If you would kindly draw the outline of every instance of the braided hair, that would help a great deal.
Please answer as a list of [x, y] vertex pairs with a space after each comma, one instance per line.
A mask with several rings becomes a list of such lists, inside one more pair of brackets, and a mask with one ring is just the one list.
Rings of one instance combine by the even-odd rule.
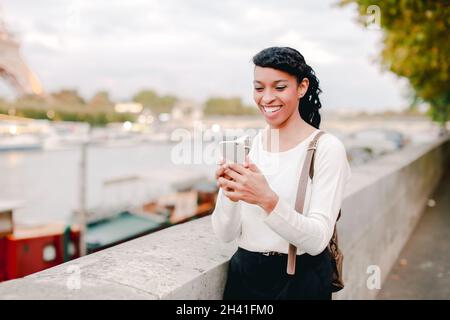
[[318, 129], [320, 125], [321, 119], [319, 112], [321, 105], [319, 95], [322, 91], [319, 87], [319, 81], [316, 76], [314, 70], [306, 63], [302, 54], [298, 51], [289, 47], [270, 47], [261, 51], [253, 57], [253, 62], [255, 66], [272, 68], [283, 71], [291, 75], [296, 77], [298, 85], [304, 78], [308, 78], [309, 82], [309, 86], [305, 95], [300, 99], [298, 108], [301, 118], [306, 122]]

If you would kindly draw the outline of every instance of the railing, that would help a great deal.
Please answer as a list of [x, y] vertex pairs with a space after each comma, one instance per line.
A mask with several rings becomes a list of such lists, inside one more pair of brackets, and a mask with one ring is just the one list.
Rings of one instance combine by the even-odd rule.
[[[111, 248], [69, 262], [24, 278], [10, 281], [0, 284], [0, 298], [9, 299], [221, 299], [229, 259], [236, 249], [236, 243], [224, 244], [218, 240], [212, 230], [210, 216], [172, 227]], [[450, 140], [447, 136], [433, 143], [410, 147], [353, 169], [352, 179], [347, 189], [342, 209], [343, 216], [338, 224], [340, 242], [345, 255], [344, 266], [345, 289], [335, 295], [334, 299], [372, 299], [378, 294], [377, 283], [382, 284], [402, 248], [416, 225], [427, 202], [445, 170], [450, 167]]]

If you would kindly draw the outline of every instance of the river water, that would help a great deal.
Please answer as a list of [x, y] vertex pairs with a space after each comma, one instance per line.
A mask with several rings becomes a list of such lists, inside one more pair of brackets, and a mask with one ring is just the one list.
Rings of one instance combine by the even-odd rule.
[[[102, 209], [120, 207], [141, 202], [169, 189], [165, 182], [173, 180], [186, 173], [203, 175], [208, 178], [212, 179], [216, 165], [210, 161], [178, 163], [173, 161], [172, 152], [176, 145], [172, 143], [148, 142], [128, 146], [114, 147], [88, 146], [86, 150], [86, 207]], [[4, 152], [0, 153], [0, 203], [6, 201], [20, 202], [20, 206], [15, 211], [15, 222], [19, 224], [38, 224], [52, 221], [69, 222], [74, 211], [80, 207], [81, 155], [81, 146], [63, 149]], [[115, 183], [107, 182], [135, 176], [146, 178]]]

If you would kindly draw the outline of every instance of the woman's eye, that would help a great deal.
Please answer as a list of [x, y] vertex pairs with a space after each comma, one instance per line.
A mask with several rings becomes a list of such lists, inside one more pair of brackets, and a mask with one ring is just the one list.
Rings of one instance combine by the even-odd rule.
[[285, 86], [281, 87], [276, 87], [276, 89], [281, 91], [282, 90], [283, 90], [287, 87]]
[[264, 89], [262, 88], [258, 88], [260, 87], [256, 88], [258, 87], [253, 88], [257, 91], [261, 91]]

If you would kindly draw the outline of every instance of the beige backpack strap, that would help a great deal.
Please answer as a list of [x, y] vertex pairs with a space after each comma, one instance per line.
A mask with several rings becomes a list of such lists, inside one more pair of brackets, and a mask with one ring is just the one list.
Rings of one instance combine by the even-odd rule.
[[[313, 159], [317, 146], [318, 140], [322, 134], [326, 133], [323, 131], [319, 131], [310, 143], [308, 147], [306, 156], [301, 173], [297, 191], [297, 195], [296, 200], [295, 209], [299, 214], [303, 214], [308, 178], [308, 173], [312, 180], [313, 172]], [[288, 255], [287, 273], [291, 275], [295, 275], [296, 264], [297, 248], [294, 244], [289, 244]]]

